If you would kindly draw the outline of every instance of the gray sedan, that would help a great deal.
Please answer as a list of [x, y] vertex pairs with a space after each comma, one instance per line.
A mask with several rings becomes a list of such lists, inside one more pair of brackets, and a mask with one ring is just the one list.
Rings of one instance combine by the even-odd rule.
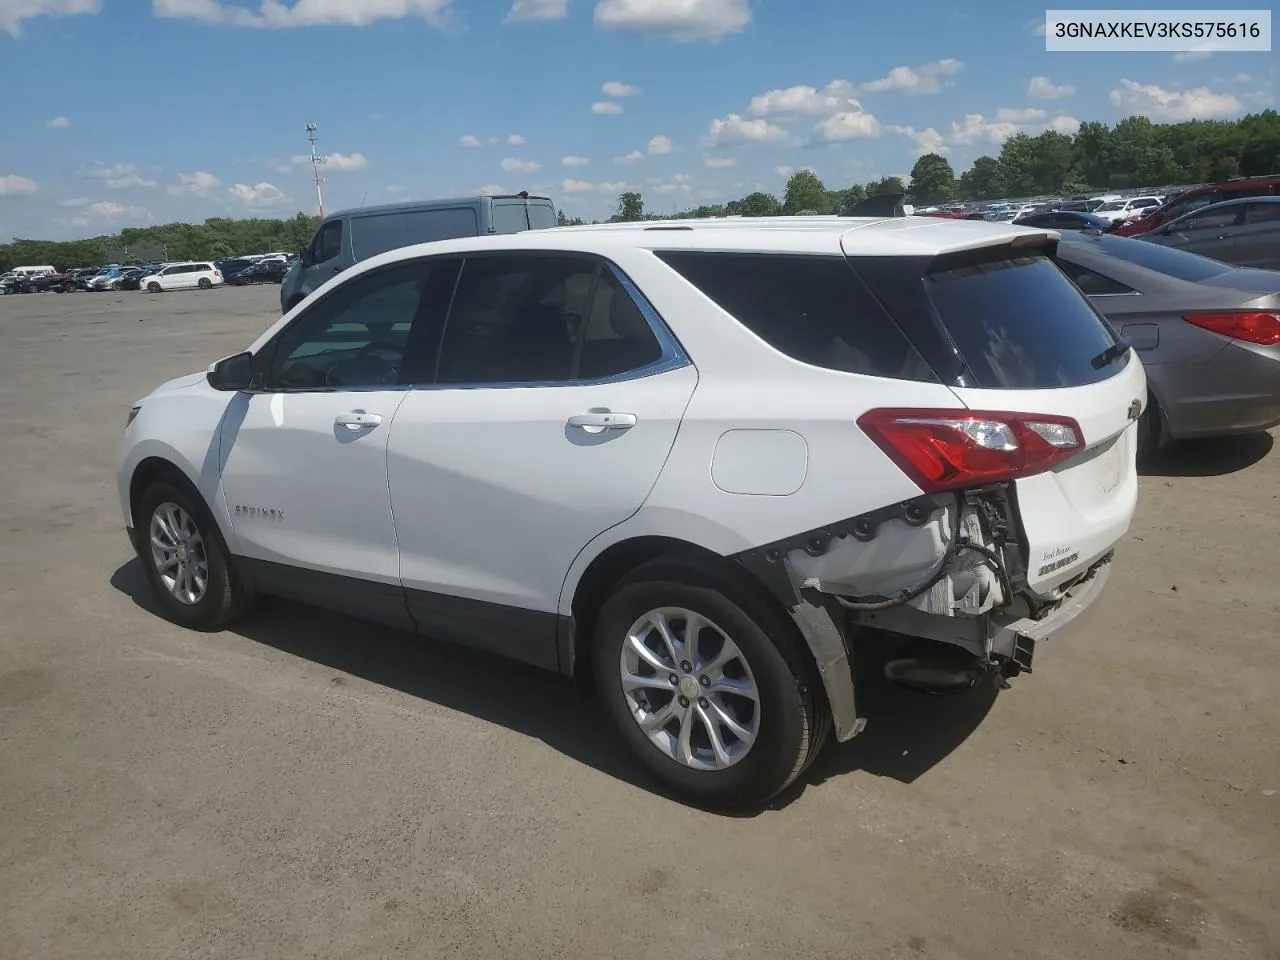
[[1125, 339], [1136, 349], [1146, 369], [1150, 394], [1138, 434], [1145, 453], [1170, 440], [1259, 431], [1280, 424], [1280, 271], [1239, 268], [1190, 253], [1130, 238], [1064, 232], [1058, 250], [1058, 263]]
[[1235, 265], [1275, 269], [1280, 268], [1280, 196], [1239, 198], [1207, 206], [1135, 238], [1198, 254]]

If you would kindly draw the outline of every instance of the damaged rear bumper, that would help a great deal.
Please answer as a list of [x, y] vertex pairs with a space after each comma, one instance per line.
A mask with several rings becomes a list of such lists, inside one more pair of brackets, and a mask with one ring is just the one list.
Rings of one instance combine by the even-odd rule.
[[[1018, 665], [1021, 670], [1031, 673], [1033, 661], [1043, 657], [1044, 652], [1055, 648], [1087, 625], [1111, 574], [1113, 565], [1113, 554], [1108, 554], [1092, 566], [1086, 573], [1067, 588], [1063, 597], [1053, 609], [1039, 619], [1023, 618], [1004, 625], [997, 625], [993, 636], [992, 651], [994, 656], [1010, 660]], [[1047, 643], [1051, 638], [1055, 641], [1052, 645]]]

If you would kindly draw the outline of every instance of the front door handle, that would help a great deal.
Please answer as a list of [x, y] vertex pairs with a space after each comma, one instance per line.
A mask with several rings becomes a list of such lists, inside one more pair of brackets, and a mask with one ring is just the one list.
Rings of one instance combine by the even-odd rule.
[[607, 411], [595, 411], [571, 416], [567, 422], [570, 427], [581, 428], [589, 432], [598, 432], [608, 429], [616, 429], [625, 430], [637, 424], [637, 416], [629, 413], [618, 413]]
[[374, 427], [382, 423], [382, 415], [374, 413], [353, 412], [340, 414], [335, 417], [335, 425], [344, 427], [353, 432]]

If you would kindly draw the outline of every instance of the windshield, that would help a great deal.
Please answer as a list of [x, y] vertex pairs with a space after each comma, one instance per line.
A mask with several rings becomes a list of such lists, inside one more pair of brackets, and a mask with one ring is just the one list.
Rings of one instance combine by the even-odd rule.
[[1128, 363], [1128, 351], [1099, 364], [1096, 360], [1117, 342], [1104, 322], [1055, 264], [1041, 256], [990, 262], [929, 275], [924, 284], [936, 312], [976, 381], [970, 385], [982, 388], [1027, 390], [1080, 386], [1107, 380]]
[[1192, 253], [1143, 240], [1109, 235], [1104, 235], [1091, 240], [1101, 252], [1174, 278], [1197, 283], [1221, 275], [1235, 269], [1228, 264]]
[[1102, 204], [1097, 208], [1095, 212], [1100, 212], [1120, 210], [1124, 208], [1126, 202], [1122, 201], [1110, 201]]

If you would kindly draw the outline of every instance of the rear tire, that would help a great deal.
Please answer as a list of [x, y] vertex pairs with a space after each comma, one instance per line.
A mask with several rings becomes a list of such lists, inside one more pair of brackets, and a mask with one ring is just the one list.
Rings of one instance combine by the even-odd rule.
[[138, 553], [157, 599], [169, 618], [186, 627], [204, 630], [217, 629], [241, 614], [248, 604], [249, 594], [232, 567], [229, 554], [216, 523], [202, 501], [188, 492], [183, 484], [161, 479], [149, 486], [140, 497], [134, 519]]
[[211, 281], [207, 278], [203, 277], [198, 280], [198, 287], [203, 290], [207, 290], [211, 289], [212, 285]]
[[[666, 787], [687, 800], [711, 808], [759, 808], [798, 778], [825, 739], [831, 718], [795, 629], [735, 577], [707, 566], [676, 560], [657, 560], [636, 570], [615, 588], [600, 611], [591, 648], [596, 686], [617, 729], [634, 754]], [[702, 623], [692, 647], [686, 645], [689, 622]], [[662, 640], [663, 623], [675, 639], [672, 647]]]
[[1147, 404], [1138, 422], [1137, 439], [1137, 457], [1142, 458], [1152, 456], [1163, 444], [1162, 430], [1162, 419], [1159, 406], [1153, 394], [1148, 391]]
[[122, 290], [123, 288], [122, 282], [118, 280], [111, 282], [111, 290], [117, 292]]

